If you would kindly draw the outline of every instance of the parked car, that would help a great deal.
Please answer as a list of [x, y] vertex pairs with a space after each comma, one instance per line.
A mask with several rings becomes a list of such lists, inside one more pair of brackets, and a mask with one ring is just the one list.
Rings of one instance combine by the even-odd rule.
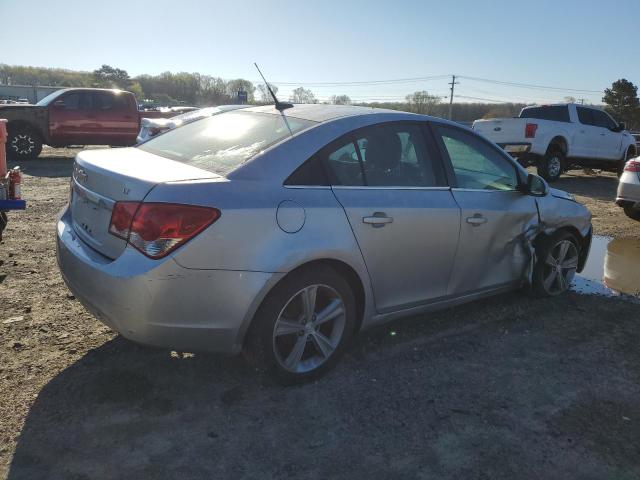
[[607, 112], [594, 107], [572, 104], [557, 104], [523, 108], [518, 118], [502, 118], [482, 120], [476, 120], [473, 125], [473, 129], [496, 143], [513, 156], [519, 159], [523, 165], [535, 165], [539, 174], [548, 181], [552, 182], [558, 179], [562, 172], [574, 167], [585, 168], [596, 168], [621, 173], [626, 161], [636, 155], [636, 143], [632, 135], [625, 130], [625, 124], [616, 122]]
[[177, 128], [132, 149], [82, 151], [76, 156], [70, 202], [57, 223], [57, 257], [63, 277], [74, 294], [96, 317], [131, 340], [181, 351], [247, 352], [249, 358], [286, 382], [306, 381], [332, 366], [357, 331], [403, 315], [414, 315], [519, 288], [531, 281], [539, 295], [558, 295], [567, 290], [576, 271], [582, 270], [591, 245], [590, 212], [568, 193], [549, 188], [542, 178], [529, 174], [501, 149], [469, 129], [445, 120], [395, 111], [336, 105], [299, 105], [281, 112], [269, 106], [226, 112]]
[[130, 146], [135, 144], [140, 120], [135, 97], [132, 93], [118, 90], [73, 88], [59, 90], [47, 96], [35, 105], [0, 105], [0, 118], [7, 118], [8, 139], [6, 146], [7, 156], [21, 160], [36, 158], [40, 154], [43, 143], [57, 148], [72, 145], [99, 145]]
[[625, 166], [622, 174], [619, 180], [616, 199], [616, 204], [623, 208], [626, 215], [631, 219], [640, 221], [640, 158], [635, 158], [628, 161]]
[[224, 105], [215, 107], [208, 107], [191, 111], [169, 118], [142, 118], [140, 131], [137, 138], [137, 143], [141, 143], [148, 140], [156, 135], [191, 122], [227, 111], [229, 111], [247, 107], [247, 105]]

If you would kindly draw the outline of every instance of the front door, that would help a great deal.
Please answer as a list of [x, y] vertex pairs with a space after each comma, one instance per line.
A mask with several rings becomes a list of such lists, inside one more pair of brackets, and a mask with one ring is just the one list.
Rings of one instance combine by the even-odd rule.
[[333, 191], [345, 211], [362, 253], [370, 276], [377, 310], [383, 313], [419, 305], [445, 295], [457, 247], [460, 224], [460, 211], [446, 182], [442, 166], [436, 155], [430, 154], [421, 125], [411, 122], [398, 122], [364, 128], [328, 147], [323, 155], [329, 173]]
[[434, 127], [445, 158], [449, 160], [454, 178], [455, 186], [452, 190], [454, 198], [461, 210], [460, 240], [448, 289], [448, 295], [459, 296], [523, 281], [531, 257], [528, 245], [528, 236], [535, 231], [538, 221], [538, 214], [534, 197], [522, 193], [518, 190], [519, 178], [516, 165], [492, 145], [477, 136], [458, 128], [442, 125]]
[[574, 147], [570, 152], [572, 156], [587, 158], [599, 158], [602, 135], [602, 129], [596, 126], [592, 108], [578, 106], [576, 107], [579, 123], [577, 132], [574, 138]]
[[614, 160], [618, 160], [622, 158], [624, 153], [621, 148], [622, 144], [622, 137], [621, 133], [617, 131], [617, 124], [606, 112], [598, 110], [593, 110], [594, 121], [599, 130], [600, 139], [599, 146], [599, 158]]

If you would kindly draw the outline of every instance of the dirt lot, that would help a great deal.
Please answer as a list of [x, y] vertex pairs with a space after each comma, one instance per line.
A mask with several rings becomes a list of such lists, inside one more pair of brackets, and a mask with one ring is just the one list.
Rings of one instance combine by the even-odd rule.
[[[618, 299], [571, 294], [555, 299], [535, 300], [519, 292], [432, 315], [400, 321], [360, 336], [336, 370], [316, 383], [294, 388], [277, 387], [246, 367], [241, 359], [200, 355], [184, 355], [137, 346], [122, 339], [88, 315], [66, 289], [56, 267], [54, 249], [54, 218], [67, 198], [73, 151], [48, 150], [43, 159], [25, 164], [24, 196], [30, 201], [28, 211], [10, 214], [10, 226], [0, 247], [0, 476], [12, 479], [167, 478], [429, 478], [499, 479], [531, 478], [640, 479], [640, 307]], [[556, 186], [574, 192], [593, 212], [596, 233], [614, 236], [640, 236], [640, 224], [628, 220], [612, 202], [616, 184], [615, 176], [565, 176]]]

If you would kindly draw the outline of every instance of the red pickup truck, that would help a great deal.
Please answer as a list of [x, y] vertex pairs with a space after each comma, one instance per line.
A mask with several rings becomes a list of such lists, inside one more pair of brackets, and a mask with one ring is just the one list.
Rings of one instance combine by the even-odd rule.
[[39, 155], [44, 144], [54, 147], [63, 147], [71, 145], [97, 145], [130, 146], [135, 144], [140, 125], [140, 114], [135, 96], [129, 92], [119, 90], [80, 88], [72, 88], [59, 90], [47, 96], [35, 105], [0, 105], [0, 117], [8, 120], [7, 128], [8, 134], [6, 148], [8, 157], [19, 160], [32, 159]]

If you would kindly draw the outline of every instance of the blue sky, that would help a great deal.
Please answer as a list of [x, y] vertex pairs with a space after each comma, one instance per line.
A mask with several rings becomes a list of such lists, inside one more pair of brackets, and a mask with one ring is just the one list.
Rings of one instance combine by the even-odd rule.
[[[349, 94], [354, 100], [399, 99], [418, 89], [441, 95], [448, 95], [447, 78], [374, 85], [316, 85], [320, 83], [414, 78], [452, 74], [520, 83], [585, 90], [600, 91], [622, 76], [636, 83], [640, 82], [640, 61], [633, 38], [640, 18], [640, 0], [554, 0], [417, 1], [411, 0], [379, 1], [284, 1], [274, 0], [223, 2], [198, 0], [108, 1], [78, 0], [0, 0], [0, 63], [92, 70], [105, 63], [125, 69], [132, 75], [166, 71], [195, 71], [220, 77], [258, 79], [252, 63], [256, 60], [269, 80], [296, 84], [279, 86], [283, 98], [298, 84], [310, 88], [321, 100], [333, 94]], [[471, 101], [467, 97], [534, 102], [561, 101], [567, 94], [598, 104], [600, 93], [523, 88], [462, 78], [457, 88], [458, 101]]]

